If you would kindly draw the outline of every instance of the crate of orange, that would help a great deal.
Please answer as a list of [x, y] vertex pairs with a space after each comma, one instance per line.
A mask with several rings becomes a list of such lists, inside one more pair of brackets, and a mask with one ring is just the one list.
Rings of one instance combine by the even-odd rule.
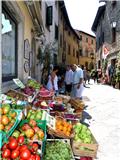
[[64, 138], [68, 139], [73, 138], [73, 127], [71, 123], [67, 122], [64, 118], [60, 117], [56, 117], [55, 120], [55, 130], [51, 128], [48, 128], [48, 133], [54, 137]]

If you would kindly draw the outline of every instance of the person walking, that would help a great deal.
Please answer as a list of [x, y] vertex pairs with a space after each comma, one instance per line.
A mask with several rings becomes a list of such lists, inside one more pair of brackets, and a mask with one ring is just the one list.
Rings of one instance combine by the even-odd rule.
[[58, 66], [55, 66], [53, 69], [53, 70], [50, 75], [49, 74], [48, 81], [46, 87], [48, 90], [51, 90], [55, 92], [56, 95], [58, 92], [58, 80], [57, 73], [59, 69]]
[[72, 91], [71, 96], [73, 97], [82, 99], [83, 89], [84, 91], [83, 80], [83, 70], [75, 64], [74, 64], [70, 66], [72, 67], [71, 68], [74, 73], [73, 72], [73, 76]]
[[73, 71], [71, 69], [70, 65], [67, 65], [65, 76], [65, 90], [66, 94], [70, 94], [71, 93], [72, 85], [73, 75]]

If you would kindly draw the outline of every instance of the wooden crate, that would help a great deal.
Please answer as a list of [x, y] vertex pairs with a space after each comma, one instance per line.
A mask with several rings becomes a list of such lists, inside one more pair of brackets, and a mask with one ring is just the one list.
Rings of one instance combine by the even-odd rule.
[[6, 94], [9, 96], [19, 100], [25, 101], [23, 100], [28, 100], [28, 98], [29, 96], [23, 93], [16, 90], [10, 89]]
[[79, 109], [83, 110], [85, 105], [84, 102], [76, 98], [71, 98], [70, 101], [70, 103], [76, 110]]
[[[92, 144], [83, 143], [72, 141], [72, 147], [74, 155], [76, 156], [89, 157], [96, 158], [97, 154], [98, 146], [98, 144], [96, 140], [92, 134], [93, 142]], [[84, 147], [88, 149], [86, 150], [80, 149], [80, 147]]]
[[62, 141], [60, 142], [67, 143], [70, 147], [71, 153], [72, 155], [72, 159], [70, 160], [75, 160], [71, 146], [70, 141], [70, 139], [47, 139], [47, 142], [51, 142], [52, 143], [58, 141]]

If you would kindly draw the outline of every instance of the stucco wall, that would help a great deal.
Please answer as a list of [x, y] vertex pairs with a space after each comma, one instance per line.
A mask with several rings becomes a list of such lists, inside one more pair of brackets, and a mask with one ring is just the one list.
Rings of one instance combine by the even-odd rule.
[[31, 17], [25, 4], [23, 1], [17, 1], [17, 3], [20, 8], [22, 13], [23, 13], [24, 17], [24, 39], [28, 39], [31, 45], [32, 34], [31, 36], [31, 29], [33, 29], [34, 28]]

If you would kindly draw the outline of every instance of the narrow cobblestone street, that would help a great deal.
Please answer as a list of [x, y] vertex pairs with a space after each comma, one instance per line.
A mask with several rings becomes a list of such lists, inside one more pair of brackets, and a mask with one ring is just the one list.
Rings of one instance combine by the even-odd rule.
[[90, 99], [90, 101], [86, 101], [86, 104], [88, 104], [88, 106], [85, 110], [85, 112], [89, 114], [92, 118], [88, 120], [89, 119], [85, 119], [85, 122], [89, 124], [94, 136], [95, 136], [98, 142], [99, 146], [98, 150], [97, 159], [102, 160], [109, 160], [111, 159], [116, 160], [120, 160], [120, 115], [120, 91], [109, 86], [93, 84], [89, 86], [91, 87], [90, 88], [86, 88], [84, 94], [86, 96]]

